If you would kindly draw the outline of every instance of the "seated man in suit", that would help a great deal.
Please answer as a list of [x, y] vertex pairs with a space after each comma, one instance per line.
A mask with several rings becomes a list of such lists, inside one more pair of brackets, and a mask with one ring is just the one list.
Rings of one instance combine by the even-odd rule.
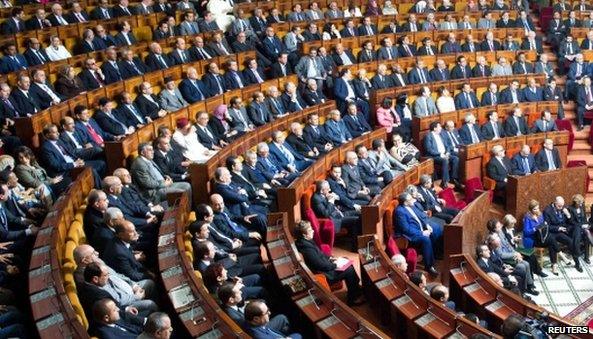
[[357, 106], [353, 103], [349, 103], [347, 107], [347, 114], [344, 116], [343, 121], [350, 134], [354, 139], [364, 134], [370, 133], [372, 129], [362, 115], [358, 113]]
[[482, 135], [484, 139], [489, 140], [496, 140], [505, 137], [505, 133], [503, 128], [503, 124], [499, 120], [497, 111], [488, 111], [487, 115], [488, 121], [482, 125], [481, 130]]
[[47, 54], [41, 46], [41, 44], [37, 38], [30, 38], [27, 44], [28, 49], [24, 52], [24, 56], [29, 66], [33, 66], [40, 65], [44, 64], [50, 61], [50, 60]]
[[417, 97], [414, 103], [414, 115], [417, 117], [422, 117], [427, 116], [434, 115], [438, 113], [437, 108], [431, 94], [430, 87], [424, 85], [421, 89], [420, 96]]
[[576, 91], [577, 117], [577, 131], [583, 130], [584, 118], [585, 113], [593, 110], [593, 88], [591, 85], [592, 82], [590, 76], [583, 76], [581, 80], [582, 84], [578, 85], [578, 89]]
[[[231, 282], [227, 282], [218, 288], [217, 295], [223, 309], [229, 316], [232, 319], [242, 328], [246, 330], [248, 325], [245, 321], [244, 307], [238, 307], [238, 305], [243, 303], [242, 283]], [[289, 335], [290, 324], [287, 317], [281, 314], [279, 314], [269, 319], [269, 322], [266, 326], [271, 330], [285, 335]]]
[[31, 80], [27, 74], [23, 72], [23, 73], [17, 75], [17, 85], [11, 93], [9, 98], [13, 99], [10, 101], [14, 103], [14, 108], [20, 117], [24, 117], [31, 116], [41, 110], [41, 106], [40, 105], [30, 91]]
[[[348, 188], [348, 191], [351, 198], [369, 199], [369, 197], [373, 197], [380, 193], [381, 189], [379, 181], [375, 178], [371, 178], [367, 175], [363, 175], [359, 161], [358, 155], [353, 151], [347, 151], [345, 162], [342, 168], [342, 176]], [[389, 173], [387, 178], [391, 178]]]
[[340, 111], [338, 109], [330, 111], [330, 119], [327, 120], [324, 125], [325, 134], [332, 144], [337, 147], [353, 139], [349, 131], [345, 124], [342, 120]]
[[309, 167], [313, 162], [313, 160], [297, 152], [287, 143], [285, 143], [285, 136], [283, 132], [279, 131], [274, 131], [272, 134], [272, 141], [269, 146], [270, 155], [277, 165], [292, 173], [297, 173], [302, 171]]
[[246, 62], [246, 67], [242, 74], [245, 81], [245, 86], [256, 84], [260, 84], [267, 80], [263, 70], [261, 67], [259, 67], [256, 59], [247, 59]]
[[312, 147], [317, 149], [321, 154], [327, 153], [333, 149], [333, 145], [330, 140], [325, 133], [325, 129], [319, 125], [319, 115], [316, 113], [311, 113], [307, 118], [307, 124], [304, 128], [303, 133], [303, 137], [307, 143]]
[[188, 192], [191, 198], [191, 185], [186, 182], [174, 182], [171, 177], [162, 174], [154, 162], [154, 151], [153, 146], [149, 143], [140, 143], [138, 147], [138, 156], [133, 162], [130, 169], [132, 176], [140, 191], [145, 197], [155, 204], [166, 200], [167, 193], [178, 192]]
[[554, 119], [550, 111], [546, 109], [541, 114], [540, 119], [536, 120], [532, 128], [531, 133], [538, 133], [558, 131], [558, 128]]
[[218, 194], [212, 194], [210, 197], [210, 206], [198, 205], [196, 216], [198, 221], [204, 220], [213, 224], [215, 228], [228, 237], [232, 239], [239, 239], [244, 244], [248, 246], [255, 246], [259, 247], [261, 240], [264, 235], [260, 232], [264, 229], [265, 221], [260, 216], [254, 215], [233, 215], [225, 206], [223, 198]]
[[59, 137], [58, 127], [53, 124], [49, 124], [43, 127], [43, 135], [45, 139], [40, 150], [40, 159], [44, 165], [49, 175], [54, 176], [64, 175], [68, 176], [71, 169], [85, 166], [85, 160], [78, 158], [73, 154], [69, 154], [65, 146]]
[[228, 145], [224, 135], [220, 135], [214, 130], [210, 127], [209, 122], [209, 114], [206, 112], [198, 112], [196, 116], [196, 132], [198, 140], [203, 146], [213, 151], [217, 151]]
[[501, 281], [501, 285], [510, 290], [517, 289], [518, 282], [516, 278], [511, 274], [513, 270], [509, 267], [506, 267], [503, 262], [498, 260], [494, 261], [491, 257], [491, 252], [488, 245], [484, 244], [481, 244], [476, 247], [476, 261], [479, 267], [490, 276], [495, 273]]
[[271, 188], [271, 186], [262, 183], [258, 181], [251, 181], [248, 177], [243, 174], [243, 161], [238, 156], [231, 156], [226, 159], [226, 166], [231, 175], [231, 180], [234, 185], [238, 186], [246, 191], [250, 201], [257, 205], [263, 206], [269, 209], [273, 207], [276, 197], [276, 190]]
[[543, 147], [535, 156], [535, 160], [538, 171], [542, 172], [555, 170], [559, 169], [563, 167], [558, 149], [554, 147], [553, 139], [545, 139], [543, 143]]
[[280, 99], [288, 112], [297, 112], [302, 110], [308, 107], [306, 102], [303, 99], [297, 90], [297, 86], [292, 82], [288, 82], [284, 84], [284, 92], [281, 96]]
[[120, 52], [121, 56], [121, 60], [118, 64], [121, 74], [122, 78], [126, 79], [142, 75], [148, 72], [148, 68], [139, 58], [134, 56], [134, 52], [127, 48], [125, 48]]
[[[76, 130], [74, 119], [68, 116], [61, 119], [60, 123], [63, 132], [61, 133], [60, 138], [63, 141], [68, 153], [73, 154], [78, 158], [80, 158], [86, 161], [93, 167], [99, 168], [100, 167], [104, 169], [106, 168], [104, 161], [104, 156], [103, 149], [99, 146], [94, 144], [91, 139], [89, 139], [87, 134], [82, 133], [78, 130]], [[93, 160], [104, 162], [101, 164], [93, 163]]]
[[526, 120], [520, 107], [517, 105], [514, 109], [512, 115], [508, 117], [505, 121], [504, 125], [505, 135], [508, 137], [526, 135], [530, 133]]
[[230, 90], [239, 89], [244, 87], [248, 85], [244, 77], [243, 73], [239, 71], [239, 66], [235, 60], [231, 60], [227, 62], [226, 69], [227, 69], [224, 75], [225, 87]]
[[105, 84], [109, 84], [123, 80], [122, 70], [120, 68], [118, 64], [117, 49], [113, 46], [111, 46], [105, 50], [105, 57], [101, 67], [102, 72], [105, 80]]
[[453, 219], [459, 212], [459, 210], [454, 208], [447, 207], [445, 200], [439, 198], [434, 190], [432, 177], [429, 175], [421, 175], [419, 185], [417, 186], [418, 192], [422, 197], [423, 201], [421, 203], [424, 209], [432, 211], [432, 216], [438, 218], [445, 220], [446, 223], [450, 223]]
[[451, 145], [445, 143], [445, 139], [441, 135], [442, 128], [440, 123], [435, 121], [430, 124], [429, 132], [425, 137], [423, 141], [426, 155], [434, 159], [435, 162], [441, 166], [442, 176], [442, 181], [441, 186], [445, 189], [451, 180], [456, 186], [460, 186], [458, 179], [459, 158], [453, 151]]
[[[319, 105], [320, 104], [326, 102], [327, 99], [323, 93], [318, 86], [317, 80], [313, 79], [307, 79], [306, 83], [306, 87], [303, 92], [302, 95], [304, 102], [309, 106]], [[357, 88], [355, 81], [355, 92]]]
[[30, 95], [33, 96], [35, 101], [39, 104], [41, 109], [46, 109], [53, 105], [59, 104], [64, 98], [59, 95], [55, 90], [49, 81], [48, 81], [44, 70], [37, 68], [31, 71], [32, 82], [29, 91]]
[[455, 127], [455, 122], [452, 120], [446, 120], [443, 133], [443, 137], [448, 144], [449, 144], [452, 149], [454, 153], [458, 154], [460, 146], [464, 144], [458, 131]]
[[443, 231], [441, 226], [437, 224], [429, 222], [428, 217], [425, 213], [414, 206], [415, 200], [410, 193], [401, 193], [398, 198], [399, 204], [394, 213], [394, 218], [398, 227], [398, 231], [402, 233], [412, 244], [421, 246], [422, 248], [424, 267], [431, 275], [437, 275], [438, 273], [434, 266], [435, 260], [435, 252], [438, 253], [438, 249], [442, 248], [442, 237]]
[[334, 164], [331, 169], [327, 181], [329, 183], [331, 192], [339, 197], [335, 201], [335, 205], [339, 210], [344, 212], [349, 211], [360, 212], [361, 206], [369, 204], [370, 197], [361, 197], [359, 198], [353, 193], [354, 198], [351, 198], [351, 193], [348, 192], [348, 188], [345, 182], [342, 178], [342, 168], [338, 164]]
[[483, 137], [479, 127], [476, 123], [476, 117], [471, 113], [467, 113], [464, 118], [464, 125], [460, 128], [459, 133], [461, 140], [464, 145], [468, 145], [478, 143], [485, 139]]
[[362, 181], [369, 186], [378, 186], [382, 189], [389, 183], [393, 180], [393, 176], [390, 170], [385, 170], [376, 166], [378, 165], [369, 157], [369, 153], [367, 149], [364, 145], [358, 145], [355, 147], [355, 151], [359, 159], [358, 162], [358, 166]]
[[523, 91], [520, 90], [519, 85], [519, 80], [512, 80], [511, 84], [508, 87], [501, 91], [499, 99], [499, 103], [502, 104], [512, 103], [517, 104], [521, 102], [525, 101], [524, 95]]
[[144, 115], [140, 110], [136, 104], [132, 101], [132, 97], [130, 93], [123, 91], [118, 96], [118, 106], [116, 110], [116, 116], [129, 128], [141, 129], [145, 125], [150, 122], [150, 117]]
[[166, 110], [162, 108], [156, 95], [153, 94], [153, 89], [152, 85], [148, 82], [143, 82], [138, 86], [138, 90], [139, 94], [134, 101], [137, 108], [142, 117], [143, 117], [149, 122], [153, 121], [159, 118], [163, 117], [167, 114]]
[[91, 329], [91, 333], [101, 338], [110, 338], [135, 339], [143, 331], [140, 327], [127, 322], [120, 318], [119, 309], [114, 301], [109, 298], [104, 298], [96, 301], [92, 308], [92, 312], [94, 324], [93, 329]]
[[499, 100], [499, 96], [498, 87], [496, 83], [493, 82], [489, 84], [488, 89], [487, 91], [483, 92], [481, 99], [481, 106], [494, 106], [498, 104]]
[[145, 57], [145, 62], [148, 67], [150, 71], [163, 70], [168, 68], [174, 65], [174, 62], [170, 60], [168, 56], [162, 52], [162, 48], [160, 44], [156, 42], [152, 42], [149, 46], [150, 51], [146, 58]]
[[137, 41], [133, 34], [131, 26], [128, 21], [124, 21], [116, 24], [116, 29], [118, 32], [114, 37], [114, 41], [116, 46], [129, 46], [134, 45]]
[[440, 303], [447, 308], [455, 312], [456, 310], [456, 305], [454, 301], [449, 300], [449, 289], [445, 286], [443, 284], [437, 283], [437, 285], [432, 287], [430, 290], [430, 297]]
[[530, 145], [523, 145], [519, 153], [515, 154], [511, 160], [512, 167], [511, 172], [512, 175], [525, 176], [537, 172], [535, 158], [530, 152]]
[[492, 156], [486, 167], [488, 177], [492, 178], [496, 181], [496, 185], [495, 190], [504, 192], [508, 180], [507, 178], [511, 173], [512, 168], [512, 164], [510, 160], [505, 156], [505, 151], [503, 145], [495, 145], [491, 151]]
[[512, 68], [505, 57], [501, 56], [500, 56], [497, 61], [497, 65], [496, 63], [492, 68], [492, 76], [511, 76], [512, 74]]
[[186, 71], [186, 79], [182, 80], [179, 86], [179, 90], [185, 100], [191, 104], [200, 101], [204, 100], [208, 94], [203, 82], [199, 80], [197, 70], [193, 67], [188, 67]]
[[480, 104], [475, 93], [470, 84], [466, 82], [462, 86], [462, 91], [455, 96], [455, 106], [457, 110], [476, 108], [480, 106]]
[[544, 99], [543, 91], [541, 87], [539, 87], [535, 79], [533, 78], [529, 78], [528, 80], [528, 84], [523, 90], [523, 96], [526, 102], [534, 102], [543, 101]]
[[146, 259], [148, 254], [141, 251], [130, 251], [130, 245], [139, 239], [139, 235], [136, 230], [134, 224], [128, 221], [114, 224], [115, 236], [114, 241], [106, 245], [104, 253], [100, 254], [105, 263], [111, 267], [117, 272], [125, 276], [134, 281], [140, 281], [146, 279], [150, 279], [154, 280], [155, 274], [146, 268], [143, 263]]
[[127, 125], [127, 120], [118, 110], [114, 110], [112, 102], [104, 97], [98, 100], [98, 107], [94, 115], [94, 118], [101, 128], [108, 133], [121, 138], [126, 135], [134, 133], [136, 127]]
[[322, 273], [327, 278], [328, 283], [332, 284], [344, 280], [347, 286], [347, 304], [352, 306], [360, 304], [364, 302], [363, 294], [359, 284], [360, 280], [355, 271], [352, 265], [344, 269], [337, 270], [336, 262], [337, 258], [330, 257], [324, 254], [313, 241], [314, 230], [309, 222], [303, 220], [298, 224], [297, 229], [298, 238], [295, 243], [297, 248], [302, 256], [308, 268], [315, 273]]
[[158, 96], [160, 107], [167, 112], [174, 112], [188, 106], [189, 104], [184, 98], [180, 91], [176, 86], [176, 84], [173, 78], [169, 76], [163, 77], [164, 86]]
[[286, 139], [286, 141], [295, 151], [299, 153], [304, 157], [311, 159], [316, 159], [319, 157], [320, 153], [314, 144], [309, 144], [305, 138], [304, 138], [302, 125], [298, 122], [293, 122], [290, 126], [290, 132]]
[[533, 65], [529, 62], [527, 61], [526, 56], [524, 52], [519, 52], [517, 55], [517, 61], [512, 65], [513, 73], [514, 74], [523, 75], [531, 73], [533, 73]]
[[275, 158], [270, 153], [268, 143], [262, 142], [256, 146], [257, 150], [257, 159], [256, 168], [259, 173], [265, 177], [268, 181], [276, 186], [286, 186], [299, 176], [299, 172], [292, 172], [283, 168], [278, 164], [275, 163]]
[[386, 88], [393, 87], [393, 82], [392, 84], [391, 78], [387, 73], [387, 66], [384, 64], [379, 64], [377, 68], [377, 72], [376, 73], [371, 79], [372, 89], [375, 90], [385, 89]]
[[[278, 338], [285, 337], [284, 331], [277, 331], [273, 329], [273, 323], [271, 324], [269, 308], [263, 300], [256, 300], [247, 304], [244, 311], [245, 317], [245, 322], [247, 329], [247, 333], [248, 333], [255, 338]], [[285, 334], [287, 338], [302, 339], [301, 335], [298, 333]]]
[[229, 169], [225, 167], [220, 167], [215, 170], [213, 192], [220, 194], [231, 213], [235, 215], [248, 215], [253, 214], [266, 215], [268, 211], [269, 202], [261, 200], [259, 195], [255, 194], [250, 195], [247, 189], [243, 188], [239, 185], [232, 181], [232, 177]]
[[472, 70], [472, 76], [475, 77], [490, 77], [491, 75], [491, 69], [486, 60], [484, 56], [478, 56], [476, 61], [476, 65]]
[[[451, 73], [450, 74], [451, 79], [468, 79], [473, 76], [471, 68], [468, 64], [468, 62], [466, 58], [462, 55], [458, 57], [457, 58], [456, 65], [451, 69]], [[452, 34], [454, 33], [449, 33]]]
[[25, 69], [29, 66], [24, 56], [18, 52], [17, 48], [15, 44], [11, 42], [4, 46], [3, 52], [4, 56], [0, 61], [0, 70], [3, 74], [7, 74], [11, 72]]
[[155, 150], [154, 161], [163, 174], [170, 177], [175, 182], [180, 182], [189, 178], [188, 167], [191, 162], [185, 159], [179, 151], [179, 153], [172, 150], [171, 145], [171, 139], [169, 136], [161, 135], [155, 140]]

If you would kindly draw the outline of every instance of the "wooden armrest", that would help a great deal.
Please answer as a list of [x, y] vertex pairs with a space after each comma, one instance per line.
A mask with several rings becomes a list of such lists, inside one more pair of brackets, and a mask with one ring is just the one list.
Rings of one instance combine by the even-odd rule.
[[483, 185], [486, 190], [494, 190], [496, 186], [496, 181], [493, 179], [488, 177], [484, 177], [483, 180]]

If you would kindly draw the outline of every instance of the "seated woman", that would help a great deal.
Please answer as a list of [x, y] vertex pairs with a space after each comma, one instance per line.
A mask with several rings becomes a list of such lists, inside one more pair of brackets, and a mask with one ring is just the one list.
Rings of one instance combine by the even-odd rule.
[[216, 297], [219, 287], [223, 285], [226, 282], [233, 282], [239, 284], [242, 293], [245, 299], [262, 298], [266, 298], [266, 293], [263, 287], [260, 287], [261, 283], [259, 275], [255, 274], [249, 275], [242, 278], [238, 277], [230, 278], [228, 276], [228, 272], [221, 263], [213, 263], [203, 272], [202, 277], [204, 285], [213, 297]]
[[[591, 226], [587, 219], [584, 202], [585, 202], [584, 196], [577, 194], [572, 197], [572, 204], [566, 208], [570, 211], [571, 218], [569, 219], [572, 226], [571, 233], [576, 246], [578, 247], [578, 251], [583, 254], [583, 261], [590, 266], [589, 249], [592, 243]], [[581, 252], [581, 239], [583, 239], [583, 249]]]
[[519, 246], [521, 237], [515, 235], [514, 231], [517, 221], [517, 220], [512, 214], [508, 214], [503, 217], [501, 222], [491, 226], [488, 222], [487, 227], [490, 233], [497, 233], [500, 238], [503, 251], [510, 252], [512, 248], [516, 253], [520, 253], [521, 257], [529, 263], [533, 273], [543, 277], [547, 277], [533, 252], [533, 251], [525, 249]]
[[70, 65], [64, 65], [58, 72], [57, 79], [54, 84], [57, 93], [68, 99], [76, 96], [85, 90], [84, 89], [81, 80], [76, 76], [74, 68]]
[[325, 255], [313, 241], [314, 231], [309, 221], [304, 220], [299, 222], [296, 229], [298, 239], [295, 243], [306, 264], [311, 271], [324, 274], [330, 285], [342, 280], [346, 281], [347, 289], [347, 304], [351, 306], [354, 305], [359, 305], [363, 303], [364, 299], [360, 285], [360, 280], [355, 271], [352, 265], [343, 270], [338, 270], [336, 264], [337, 258], [332, 257]]
[[439, 113], [443, 113], [452, 112], [456, 110], [454, 100], [449, 91], [446, 87], [442, 86], [437, 90], [439, 95], [436, 101], [436, 105], [439, 112]]
[[528, 207], [528, 211], [523, 218], [523, 246], [527, 249], [535, 247], [544, 247], [548, 248], [551, 264], [552, 262], [552, 272], [554, 275], [558, 275], [558, 271], [557, 256], [561, 256], [562, 261], [568, 261], [565, 255], [561, 251], [555, 234], [551, 232], [547, 222], [544, 221], [544, 217], [541, 211], [539, 202], [535, 200], [531, 200]]
[[59, 176], [53, 178], [48, 176], [46, 171], [37, 162], [34, 154], [30, 148], [25, 146], [20, 146], [16, 152], [16, 156], [17, 164], [14, 171], [22, 185], [27, 188], [32, 188], [43, 193], [44, 199], [57, 199], [60, 195], [69, 185], [71, 182], [71, 178]]
[[341, 35], [339, 31], [334, 23], [326, 23], [324, 26], [322, 36], [322, 40], [327, 40], [340, 39]]

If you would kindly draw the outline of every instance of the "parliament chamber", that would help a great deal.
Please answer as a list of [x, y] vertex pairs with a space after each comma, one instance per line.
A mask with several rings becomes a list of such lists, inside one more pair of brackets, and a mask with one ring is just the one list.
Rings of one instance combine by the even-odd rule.
[[593, 266], [590, 261], [593, 238], [593, 128], [593, 2], [587, 0], [71, 0], [0, 0], [0, 301], [0, 338], [593, 338]]

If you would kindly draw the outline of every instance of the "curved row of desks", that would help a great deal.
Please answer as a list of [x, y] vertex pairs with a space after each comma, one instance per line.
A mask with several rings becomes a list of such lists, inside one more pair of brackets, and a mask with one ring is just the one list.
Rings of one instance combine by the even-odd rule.
[[241, 329], [219, 306], [204, 286], [200, 276], [194, 272], [191, 242], [188, 238], [186, 230], [190, 210], [188, 193], [167, 196], [171, 207], [165, 214], [159, 230], [158, 245], [158, 264], [161, 277], [170, 302], [177, 315], [184, 326], [184, 334], [196, 338], [200, 337], [207, 338], [230, 337], [243, 338], [248, 337]]
[[395, 267], [383, 249], [382, 243], [376, 235], [369, 234], [359, 237], [359, 255], [363, 286], [371, 304], [378, 305], [375, 309], [379, 312], [383, 322], [389, 325], [398, 336], [409, 338], [456, 338], [469, 337], [473, 334], [480, 333], [493, 338], [502, 338], [457, 314], [442, 304], [433, 299], [410, 281], [407, 276]]
[[55, 203], [41, 226], [33, 247], [28, 276], [29, 285], [28, 290], [34, 322], [41, 338], [89, 338], [80, 315], [81, 309], [74, 309], [71, 299], [73, 286], [65, 286], [64, 273], [64, 252], [66, 239], [70, 237], [70, 226], [75, 219], [76, 210], [83, 204], [94, 183], [90, 169], [84, 169], [76, 178], [72, 184]]

